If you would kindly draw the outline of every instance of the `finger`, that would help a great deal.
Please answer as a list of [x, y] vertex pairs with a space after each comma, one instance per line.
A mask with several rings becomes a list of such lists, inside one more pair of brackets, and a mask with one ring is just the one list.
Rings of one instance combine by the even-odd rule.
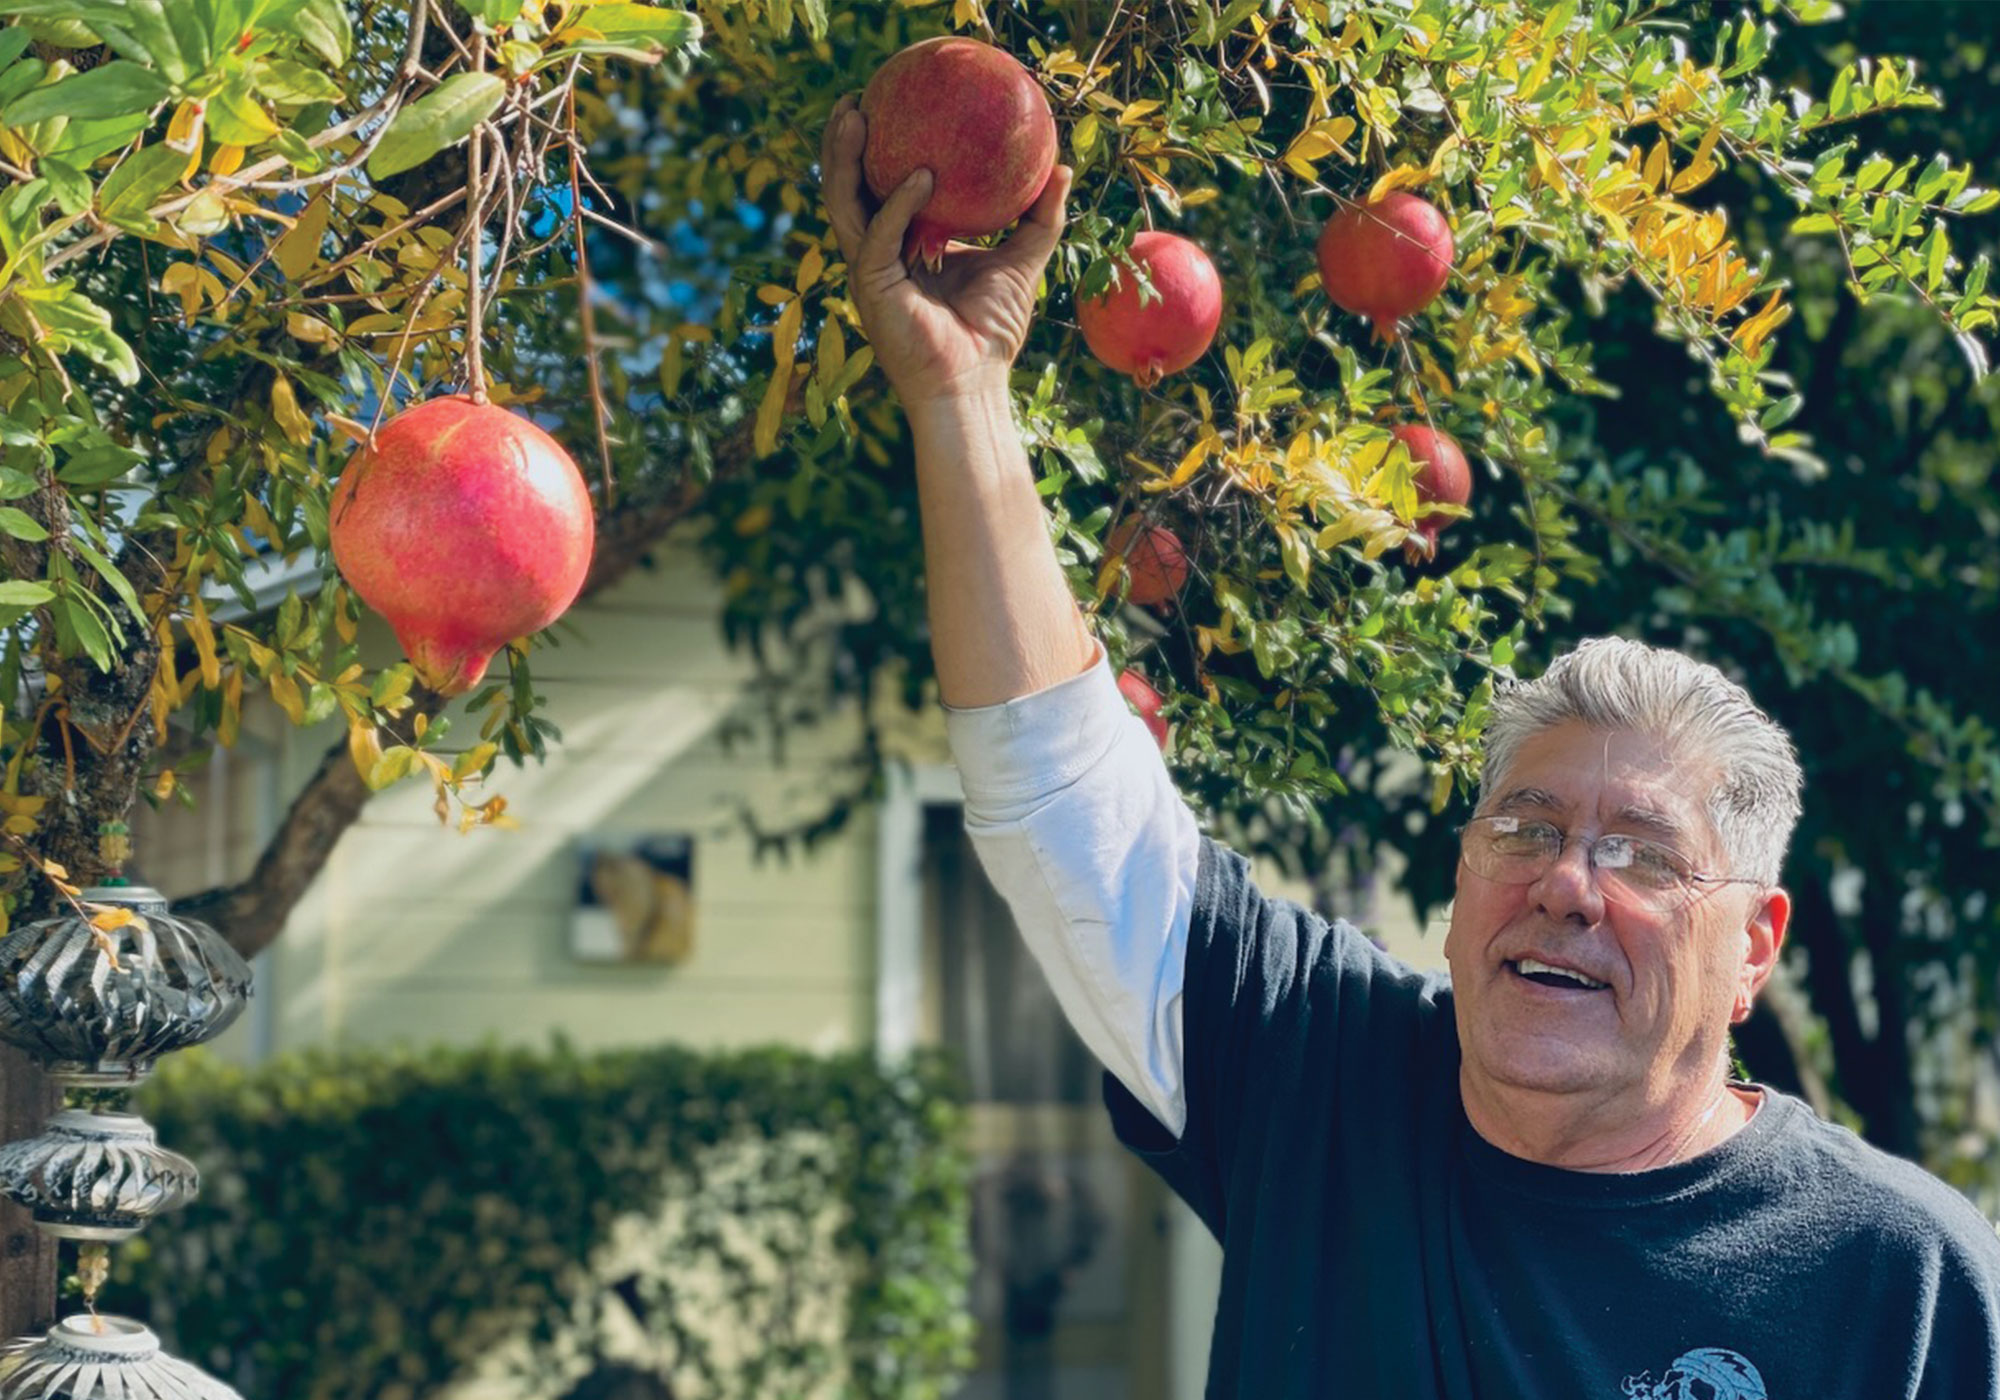
[[1000, 250], [1006, 261], [1024, 267], [1038, 276], [1059, 243], [1067, 221], [1066, 202], [1074, 177], [1071, 167], [1059, 165], [1052, 172], [1042, 191], [1015, 231], [1003, 244]]
[[928, 169], [920, 168], [912, 172], [890, 195], [867, 228], [855, 266], [862, 276], [879, 277], [892, 271], [900, 275], [902, 268], [902, 252], [910, 223], [929, 200], [933, 187], [932, 173]]
[[866, 123], [850, 95], [837, 102], [823, 135], [821, 158], [821, 180], [827, 213], [844, 257], [852, 264], [865, 235], [868, 220], [861, 204], [862, 165], [861, 154], [865, 143]]

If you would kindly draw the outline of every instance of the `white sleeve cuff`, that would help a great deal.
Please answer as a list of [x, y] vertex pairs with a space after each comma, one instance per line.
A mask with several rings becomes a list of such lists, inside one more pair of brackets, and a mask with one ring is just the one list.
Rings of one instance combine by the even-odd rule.
[[1029, 807], [1067, 787], [1104, 757], [1125, 725], [1143, 725], [1118, 689], [1102, 644], [1094, 641], [1095, 659], [1088, 670], [1044, 689], [994, 705], [966, 708], [944, 707], [947, 735], [969, 808], [994, 821], [1007, 809]]

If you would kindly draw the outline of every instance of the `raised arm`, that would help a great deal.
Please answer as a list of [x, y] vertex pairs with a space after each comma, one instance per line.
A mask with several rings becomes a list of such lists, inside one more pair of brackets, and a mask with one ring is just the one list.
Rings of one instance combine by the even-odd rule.
[[913, 429], [926, 564], [932, 645], [942, 700], [955, 708], [987, 706], [1034, 692], [1085, 671], [1096, 648], [1061, 572], [1032, 474], [1012, 414], [1007, 375], [1032, 323], [1038, 283], [1060, 236], [1072, 172], [1060, 165], [1016, 232], [996, 250], [952, 246], [938, 271], [905, 267], [902, 256], [905, 231], [930, 194], [930, 174], [919, 170], [874, 211], [860, 169], [866, 122], [849, 97], [836, 108], [823, 141], [822, 162], [825, 201], [849, 271], [850, 290], [882, 369], [897, 392]]

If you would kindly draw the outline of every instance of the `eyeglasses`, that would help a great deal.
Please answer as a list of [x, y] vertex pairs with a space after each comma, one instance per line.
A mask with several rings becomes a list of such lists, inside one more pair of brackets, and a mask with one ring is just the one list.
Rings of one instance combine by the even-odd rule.
[[[1605, 834], [1590, 842], [1587, 859], [1598, 890], [1609, 901], [1658, 912], [1678, 909], [1706, 885], [1734, 883], [1762, 884], [1754, 878], [1710, 875], [1697, 872], [1688, 859], [1669, 847], [1647, 839], [1619, 834]], [[1571, 837], [1555, 824], [1506, 816], [1474, 818], [1461, 829], [1462, 858], [1467, 867], [1480, 877], [1497, 883], [1523, 885], [1537, 881], [1557, 862]]]

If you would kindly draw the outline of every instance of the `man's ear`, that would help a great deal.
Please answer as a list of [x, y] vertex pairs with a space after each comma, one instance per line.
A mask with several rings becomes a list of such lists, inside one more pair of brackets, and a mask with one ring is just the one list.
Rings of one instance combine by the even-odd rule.
[[1788, 891], [1774, 887], [1759, 893], [1745, 926], [1746, 946], [1736, 1002], [1732, 1012], [1732, 1023], [1740, 1023], [1747, 1018], [1756, 997], [1775, 969], [1789, 926], [1792, 904]]

